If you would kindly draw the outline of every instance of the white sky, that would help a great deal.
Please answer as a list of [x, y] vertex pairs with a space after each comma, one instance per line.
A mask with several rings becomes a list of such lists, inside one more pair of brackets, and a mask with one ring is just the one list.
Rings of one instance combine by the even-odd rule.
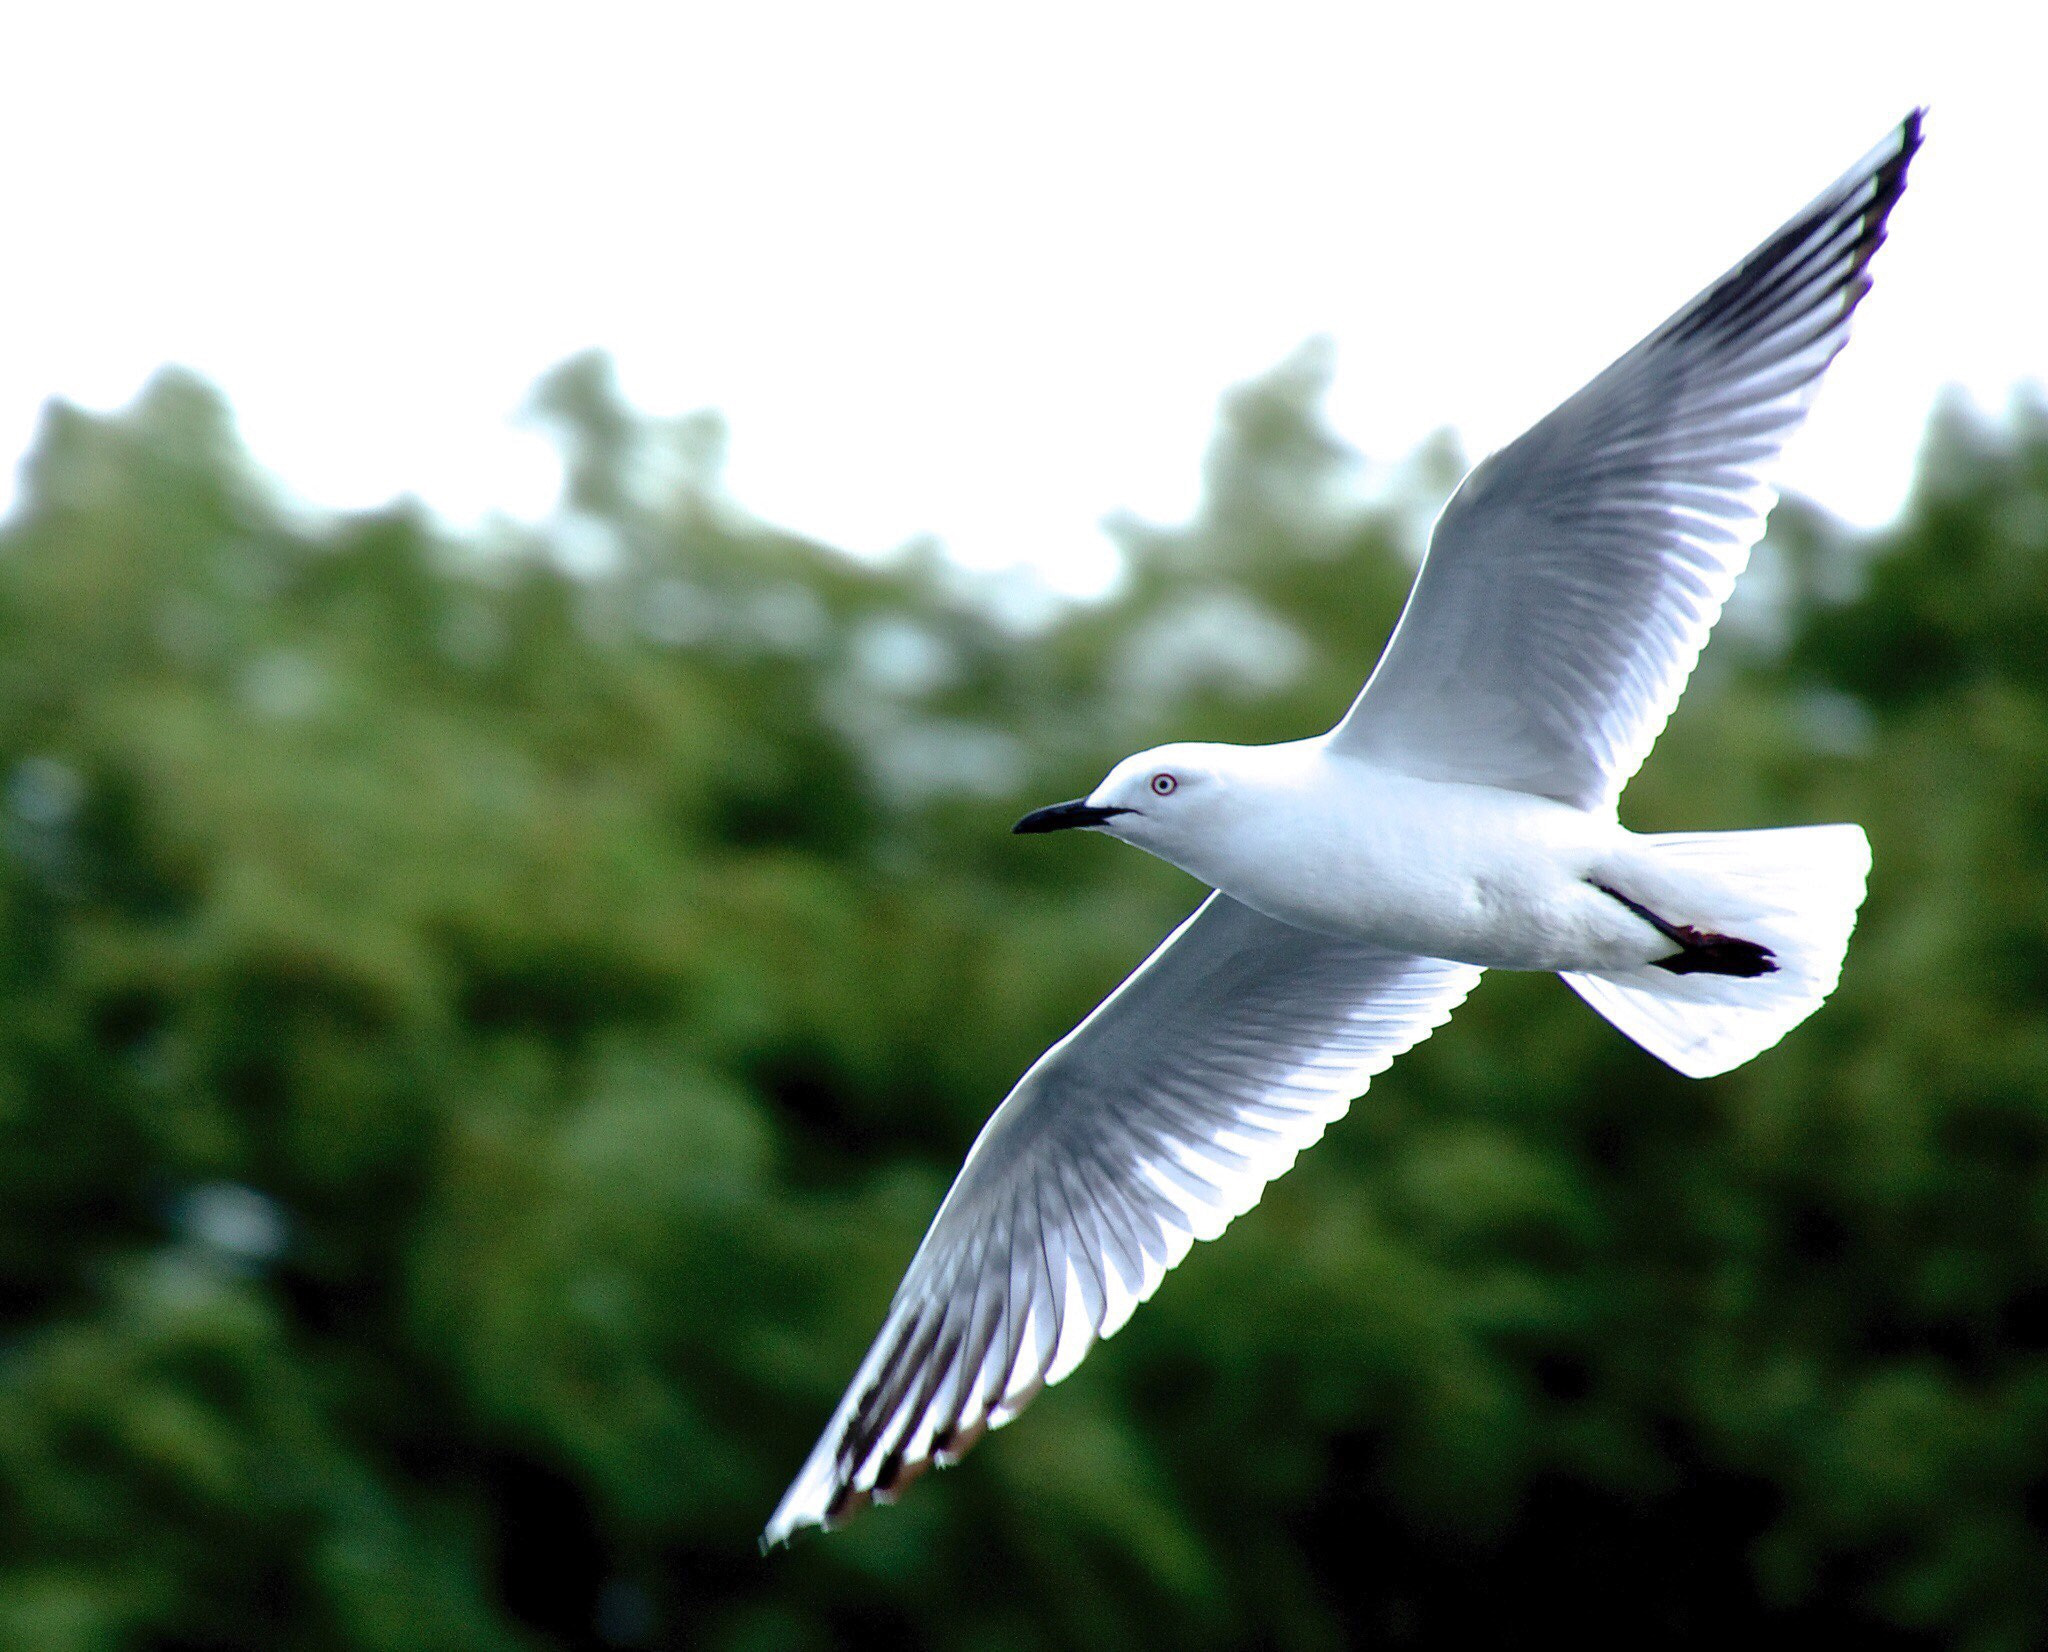
[[717, 406], [733, 425], [731, 488], [757, 514], [861, 551], [931, 532], [976, 566], [1030, 563], [1068, 589], [1097, 585], [1109, 564], [1098, 521], [1119, 506], [1171, 520], [1191, 509], [1218, 393], [1321, 332], [1337, 340], [1336, 426], [1375, 460], [1393, 461], [1445, 424], [1476, 454], [1511, 438], [1842, 172], [1916, 101], [1932, 101], [1927, 140], [1857, 333], [1787, 466], [1787, 484], [1866, 523], [1896, 509], [1931, 400], [1949, 382], [1995, 408], [2017, 380], [2048, 378], [2048, 8], [2035, 4], [1364, 4], [763, 4], [156, 4], [19, 7], [0, 64], [8, 343], [0, 352], [0, 451], [21, 454], [46, 396], [117, 406], [165, 361], [197, 368], [230, 395], [255, 457], [314, 504], [362, 507], [411, 490], [453, 520], [546, 513], [560, 479], [546, 444], [510, 419], [545, 368], [592, 344], [614, 352], [629, 397], [651, 412]]

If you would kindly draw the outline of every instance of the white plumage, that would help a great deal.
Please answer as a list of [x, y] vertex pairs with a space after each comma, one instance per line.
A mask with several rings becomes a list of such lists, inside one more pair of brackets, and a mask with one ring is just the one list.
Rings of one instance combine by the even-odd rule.
[[1213, 1238], [1338, 1117], [1374, 1075], [1446, 1020], [1488, 967], [1554, 970], [1620, 1030], [1683, 1072], [1703, 1077], [1749, 1060], [1809, 1014], [1834, 987], [1870, 860], [1856, 826], [1637, 837], [1617, 824], [1614, 803], [1665, 723], [1774, 501], [1774, 463], [1845, 337], [1921, 132], [1918, 112], [1761, 248], [1518, 440], [1474, 469], [1444, 511], [1405, 611], [1367, 687], [1329, 735], [1272, 747], [1170, 746], [1125, 760], [1088, 798], [1029, 815], [1020, 831], [1084, 825], [1180, 864], [1217, 890], [1096, 1011], [1034, 1064], [984, 1128], [909, 1268], [878, 1337], [814, 1451], [770, 1520], [763, 1542], [836, 1521], [959, 1455], [1118, 1328], [1196, 1239]]

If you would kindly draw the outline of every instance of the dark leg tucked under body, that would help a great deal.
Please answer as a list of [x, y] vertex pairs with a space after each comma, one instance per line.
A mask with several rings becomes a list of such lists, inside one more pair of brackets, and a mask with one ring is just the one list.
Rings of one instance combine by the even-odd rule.
[[1774, 973], [1779, 967], [1770, 949], [1750, 941], [1671, 922], [1612, 887], [1597, 882], [1592, 885], [1648, 923], [1680, 949], [1670, 957], [1653, 961], [1654, 966], [1676, 974], [1706, 973], [1748, 978]]

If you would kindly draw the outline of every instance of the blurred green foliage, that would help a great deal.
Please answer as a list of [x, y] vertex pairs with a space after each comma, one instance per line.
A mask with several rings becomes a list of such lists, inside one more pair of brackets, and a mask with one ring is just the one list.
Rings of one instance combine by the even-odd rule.
[[1427, 454], [1372, 503], [1317, 413], [1325, 368], [1309, 353], [1228, 399], [1193, 523], [1115, 523], [1127, 569], [1109, 599], [1074, 607], [917, 550], [867, 565], [762, 526], [721, 492], [717, 422], [635, 416], [596, 357], [566, 364], [535, 395], [568, 463], [559, 517], [453, 539], [412, 506], [336, 520], [298, 511], [250, 467], [216, 394], [170, 373], [118, 417], [51, 409], [0, 552], [0, 1646], [50, 1652], [439, 1652], [556, 1648], [1471, 1647], [1545, 1640], [2027, 1648], [2048, 1624], [2048, 414], [1939, 415], [1906, 517], [1873, 537], [1789, 505], [1627, 812], [1645, 830], [1861, 819], [1878, 869], [1840, 995], [1781, 1048], [1724, 1081], [1690, 1085], [1631, 1048], [1548, 979], [1495, 977], [1218, 1245], [1200, 1247], [1126, 1332], [962, 1466], [832, 1536], [762, 1560], [754, 1534], [832, 1407], [967, 1142], [1007, 1086], [1194, 902], [1180, 874], [1102, 840], [1012, 841], [1007, 823], [1162, 738], [1282, 739], [1331, 722], [1393, 619], [1451, 457]]

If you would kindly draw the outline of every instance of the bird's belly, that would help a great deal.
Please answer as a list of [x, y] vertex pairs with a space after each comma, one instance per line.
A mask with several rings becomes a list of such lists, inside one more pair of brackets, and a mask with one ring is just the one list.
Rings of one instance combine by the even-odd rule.
[[1313, 931], [1369, 940], [1403, 951], [1499, 968], [1538, 970], [1632, 968], [1669, 953], [1671, 943], [1596, 885], [1594, 869], [1628, 836], [1619, 826], [1545, 800], [1479, 788], [1434, 785], [1410, 807], [1381, 795], [1375, 809], [1321, 826], [1309, 821], [1283, 856], [1267, 854], [1213, 882], [1225, 892], [1272, 917]]

